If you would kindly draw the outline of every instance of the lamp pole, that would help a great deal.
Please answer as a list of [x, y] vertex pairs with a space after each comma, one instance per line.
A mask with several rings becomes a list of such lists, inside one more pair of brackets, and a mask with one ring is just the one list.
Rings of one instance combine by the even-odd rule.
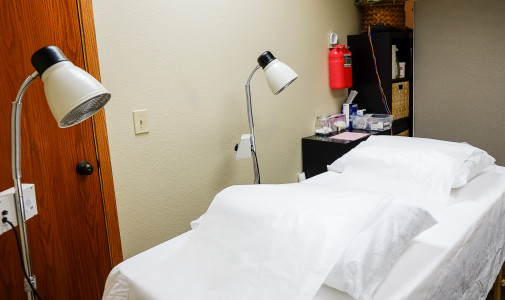
[[254, 173], [255, 177], [254, 184], [260, 184], [260, 175], [259, 168], [256, 151], [255, 142], [254, 129], [254, 125], [252, 111], [251, 97], [250, 86], [250, 82], [254, 74], [260, 67], [258, 64], [251, 73], [247, 81], [246, 86], [246, 93], [247, 107], [250, 133], [251, 152], [252, 156]]
[[261, 67], [265, 72], [267, 82], [273, 94], [277, 95], [299, 76], [289, 67], [275, 58], [270, 51], [266, 51], [257, 58], [258, 65], [253, 70], [249, 76], [245, 86], [246, 90], [246, 95], [248, 116], [250, 132], [250, 143], [253, 162], [253, 166], [255, 177], [254, 184], [260, 184], [260, 174], [256, 150], [255, 144], [254, 125], [252, 111], [250, 83], [251, 80], [256, 71]]
[[72, 64], [65, 56], [57, 46], [47, 46], [34, 53], [31, 60], [36, 70], [24, 80], [12, 105], [11, 120], [11, 167], [14, 184], [14, 193], [16, 209], [16, 217], [19, 225], [21, 254], [21, 259], [25, 281], [24, 287], [29, 300], [33, 300], [35, 296], [40, 299], [36, 289], [36, 281], [32, 271], [28, 239], [26, 228], [26, 216], [21, 179], [21, 119], [22, 97], [29, 86], [39, 75], [44, 83], [46, 99], [59, 127], [67, 127], [75, 125], [90, 117], [102, 108], [110, 99], [111, 95], [94, 77]]
[[15, 100], [12, 104], [11, 121], [11, 162], [12, 176], [14, 183], [16, 214], [17, 222], [19, 225], [19, 231], [23, 265], [25, 274], [24, 287], [29, 300], [33, 300], [36, 286], [36, 281], [31, 269], [31, 262], [28, 239], [25, 222], [26, 222], [25, 210], [21, 179], [21, 100], [26, 90], [29, 86], [39, 75], [37, 71], [35, 71], [24, 81], [17, 95]]

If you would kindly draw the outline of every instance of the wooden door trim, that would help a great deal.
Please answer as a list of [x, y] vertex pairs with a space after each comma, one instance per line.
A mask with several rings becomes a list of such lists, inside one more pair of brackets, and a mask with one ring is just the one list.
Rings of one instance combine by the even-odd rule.
[[[121, 243], [113, 179], [109, 148], [105, 114], [103, 109], [92, 117], [92, 121], [94, 132], [95, 146], [97, 157], [99, 164], [99, 173], [102, 195], [102, 201], [104, 210], [105, 218], [111, 262], [111, 268], [123, 261], [123, 257]], [[79, 19], [83, 48], [84, 59], [86, 71], [100, 81], [100, 74], [96, 38], [94, 23], [92, 1], [90, 0], [76, 0], [79, 11]]]

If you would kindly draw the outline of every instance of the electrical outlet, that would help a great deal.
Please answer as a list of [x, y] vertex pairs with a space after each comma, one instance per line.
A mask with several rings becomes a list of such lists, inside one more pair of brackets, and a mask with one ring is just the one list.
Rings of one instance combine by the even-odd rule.
[[146, 109], [142, 109], [144, 110], [139, 110], [133, 111], [134, 130], [136, 135], [149, 132], [148, 124], [147, 111]]
[[[7, 217], [14, 225], [15, 227], [17, 224], [16, 213], [14, 199], [13, 194], [9, 194], [2, 192], [0, 195], [0, 219], [4, 217]], [[6, 223], [2, 222], [0, 222], [0, 234], [1, 234], [11, 229], [10, 225]], [[8, 213], [5, 216], [3, 213], [1, 213], [5, 211]]]
[[[4, 210], [8, 212], [7, 217], [12, 222], [15, 227], [18, 223], [17, 221], [15, 200], [14, 199], [14, 188], [10, 188], [10, 189], [0, 192], [0, 220], [5, 216], [1, 215]], [[35, 188], [34, 184], [22, 184], [24, 204], [25, 208], [25, 216], [26, 220], [27, 220], [38, 214], [36, 199]], [[1, 234], [11, 229], [10, 225], [6, 223], [0, 222], [0, 234]]]

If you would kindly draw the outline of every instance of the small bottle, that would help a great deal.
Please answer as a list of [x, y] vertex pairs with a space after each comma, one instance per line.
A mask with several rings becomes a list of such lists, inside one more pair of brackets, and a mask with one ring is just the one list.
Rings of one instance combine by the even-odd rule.
[[406, 63], [404, 62], [399, 62], [399, 78], [405, 78], [405, 71]]
[[317, 117], [315, 125], [315, 134], [319, 136], [325, 136], [330, 135], [333, 131], [333, 130], [330, 123], [330, 116], [328, 115], [323, 115]]

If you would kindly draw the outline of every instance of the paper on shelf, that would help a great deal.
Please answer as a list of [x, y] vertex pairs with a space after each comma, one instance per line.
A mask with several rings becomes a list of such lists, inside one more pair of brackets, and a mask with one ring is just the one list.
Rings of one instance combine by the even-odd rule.
[[352, 141], [360, 139], [369, 135], [368, 133], [349, 132], [345, 132], [338, 134], [330, 137], [330, 138], [335, 139], [343, 140]]

